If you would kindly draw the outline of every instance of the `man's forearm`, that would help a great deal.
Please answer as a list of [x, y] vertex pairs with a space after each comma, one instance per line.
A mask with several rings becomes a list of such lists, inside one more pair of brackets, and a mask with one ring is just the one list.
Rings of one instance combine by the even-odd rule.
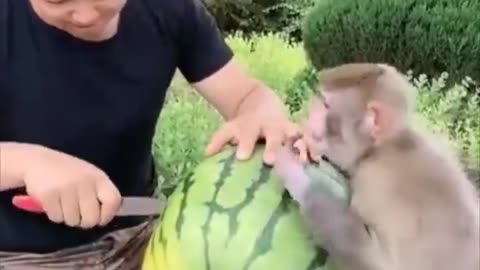
[[270, 106], [272, 102], [282, 106], [283, 104], [277, 95], [263, 83], [249, 75], [240, 64], [232, 60], [217, 72], [199, 82], [194, 83], [193, 85], [203, 97], [219, 111], [223, 118], [228, 121], [234, 118], [241, 112], [249, 112], [260, 107]]
[[36, 156], [35, 152], [36, 153], [41, 151], [42, 147], [37, 145], [29, 144], [25, 143], [5, 142], [0, 142], [0, 191], [21, 187], [24, 185], [24, 176], [26, 169], [30, 162], [28, 161], [34, 158], [31, 156]]
[[253, 87], [240, 101], [235, 108], [234, 115], [240, 114], [244, 111], [248, 112], [255, 108], [260, 108], [268, 104], [276, 103], [278, 106], [282, 107], [283, 103], [273, 90], [261, 82], [257, 82]]

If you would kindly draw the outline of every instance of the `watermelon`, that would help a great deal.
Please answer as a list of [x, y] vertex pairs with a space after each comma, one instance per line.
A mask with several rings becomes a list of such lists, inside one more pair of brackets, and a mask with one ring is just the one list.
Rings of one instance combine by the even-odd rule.
[[[260, 144], [249, 161], [239, 161], [235, 159], [234, 148], [227, 148], [218, 154], [202, 161], [195, 170], [191, 178], [179, 183], [169, 198], [161, 220], [151, 236], [144, 257], [143, 270], [301, 270], [331, 270], [336, 269], [329, 259], [328, 253], [320, 247], [314, 246], [305, 227], [297, 204], [281, 186], [271, 168], [263, 163], [262, 155], [264, 148]], [[313, 163], [307, 166], [307, 172], [329, 192], [333, 193], [346, 202], [350, 199], [345, 177], [327, 163], [323, 162], [317, 165]]]

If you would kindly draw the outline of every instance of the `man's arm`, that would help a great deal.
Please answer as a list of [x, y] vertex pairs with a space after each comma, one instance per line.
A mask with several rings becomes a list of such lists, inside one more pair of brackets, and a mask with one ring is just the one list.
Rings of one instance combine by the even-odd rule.
[[277, 103], [282, 106], [280, 99], [266, 86], [248, 74], [244, 68], [233, 58], [233, 53], [219, 31], [215, 19], [208, 11], [200, 0], [179, 0], [184, 6], [183, 11], [182, 22], [179, 28], [179, 67], [182, 73], [197, 91], [219, 111], [226, 120], [230, 120], [238, 113], [240, 106], [252, 108], [265, 101]]
[[232, 59], [224, 66], [219, 70], [208, 77], [200, 81], [193, 84], [197, 91], [217, 109], [222, 114], [225, 119], [230, 120], [241, 111], [242, 108], [253, 108], [267, 102], [269, 103], [274, 102], [281, 106], [281, 101], [272, 90], [257, 80], [250, 76], [236, 60]]

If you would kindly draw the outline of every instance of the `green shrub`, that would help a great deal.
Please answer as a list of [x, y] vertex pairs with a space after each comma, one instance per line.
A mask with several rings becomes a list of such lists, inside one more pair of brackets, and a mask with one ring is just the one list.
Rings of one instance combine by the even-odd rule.
[[[159, 179], [163, 187], [173, 185], [180, 179], [184, 179], [191, 175], [192, 171], [203, 158], [203, 152], [212, 134], [221, 125], [221, 117], [199, 95], [190, 88], [181, 75], [177, 74], [168, 94], [163, 112], [160, 116], [153, 144], [153, 150], [157, 168], [162, 177]], [[264, 36], [255, 36], [251, 39], [246, 39], [237, 34], [226, 39], [235, 52], [238, 60], [248, 71], [274, 89], [290, 107], [294, 119], [300, 121], [304, 117], [305, 107], [304, 101], [312, 94], [309, 90], [315, 83], [315, 72], [309, 65], [305, 58], [301, 45], [288, 45], [281, 36], [272, 34]], [[428, 78], [424, 75], [413, 77], [412, 81], [418, 90], [418, 105], [417, 109], [419, 117], [430, 129], [448, 138], [464, 157], [465, 163], [477, 176], [480, 171], [480, 114], [479, 101], [476, 96], [466, 96], [466, 87], [461, 84], [447, 89], [445, 85], [446, 74], [438, 78]]]
[[301, 22], [307, 9], [313, 6], [315, 0], [202, 0], [206, 5], [216, 19], [219, 26], [222, 31], [228, 34], [239, 31], [248, 34], [256, 33], [281, 32], [285, 34], [290, 38], [298, 41], [301, 37]]
[[[471, 80], [468, 78], [455, 85], [446, 89], [446, 82], [448, 78], [448, 74], [444, 72], [438, 77], [430, 80], [423, 74], [412, 80], [418, 91], [417, 104], [417, 110], [419, 118], [422, 122], [430, 130], [437, 134], [441, 134], [447, 138], [458, 152], [460, 157], [473, 178], [480, 184], [480, 97], [477, 95], [468, 95], [467, 89], [471, 88]], [[476, 90], [480, 91], [478, 87]]]
[[277, 3], [263, 10], [266, 17], [266, 28], [263, 29], [269, 32], [281, 32], [287, 35], [291, 40], [296, 41], [300, 41], [302, 37], [302, 21], [305, 16], [309, 10], [314, 4], [314, 0], [285, 0], [281, 1], [276, 1]]
[[300, 112], [305, 105], [305, 101], [309, 100], [313, 92], [312, 89], [316, 88], [316, 84], [318, 81], [318, 72], [316, 68], [310, 65], [309, 65], [293, 77], [286, 90], [286, 95], [285, 102], [291, 114], [296, 114]]
[[442, 0], [318, 0], [315, 5], [305, 17], [303, 29], [305, 48], [314, 65], [318, 68], [347, 62], [372, 61], [385, 62], [395, 65], [403, 71], [411, 70], [417, 75], [422, 73], [432, 76], [438, 76], [445, 71], [450, 74], [451, 82], [459, 81], [468, 75], [480, 83], [480, 0], [464, 0], [460, 1]]
[[299, 44], [291, 44], [287, 42], [287, 37], [281, 34], [276, 34], [268, 33], [263, 35], [253, 34], [248, 38], [243, 37], [242, 33], [236, 33], [226, 38], [227, 42], [235, 53], [236, 58], [247, 71], [253, 76], [262, 81], [272, 88], [284, 99], [286, 98], [286, 92], [293, 77], [307, 67], [305, 52]]
[[225, 0], [221, 1], [217, 0], [202, 0], [206, 6], [215, 18], [220, 29], [227, 34], [236, 31], [249, 32], [259, 30], [262, 24], [262, 8], [256, 4], [253, 3], [253, 0]]

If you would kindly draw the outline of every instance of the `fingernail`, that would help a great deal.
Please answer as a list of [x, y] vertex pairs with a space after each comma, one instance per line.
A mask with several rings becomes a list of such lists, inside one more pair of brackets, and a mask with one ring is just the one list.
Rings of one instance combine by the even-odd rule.
[[247, 158], [247, 153], [246, 153], [242, 151], [238, 151], [237, 154], [237, 159], [243, 160]]

